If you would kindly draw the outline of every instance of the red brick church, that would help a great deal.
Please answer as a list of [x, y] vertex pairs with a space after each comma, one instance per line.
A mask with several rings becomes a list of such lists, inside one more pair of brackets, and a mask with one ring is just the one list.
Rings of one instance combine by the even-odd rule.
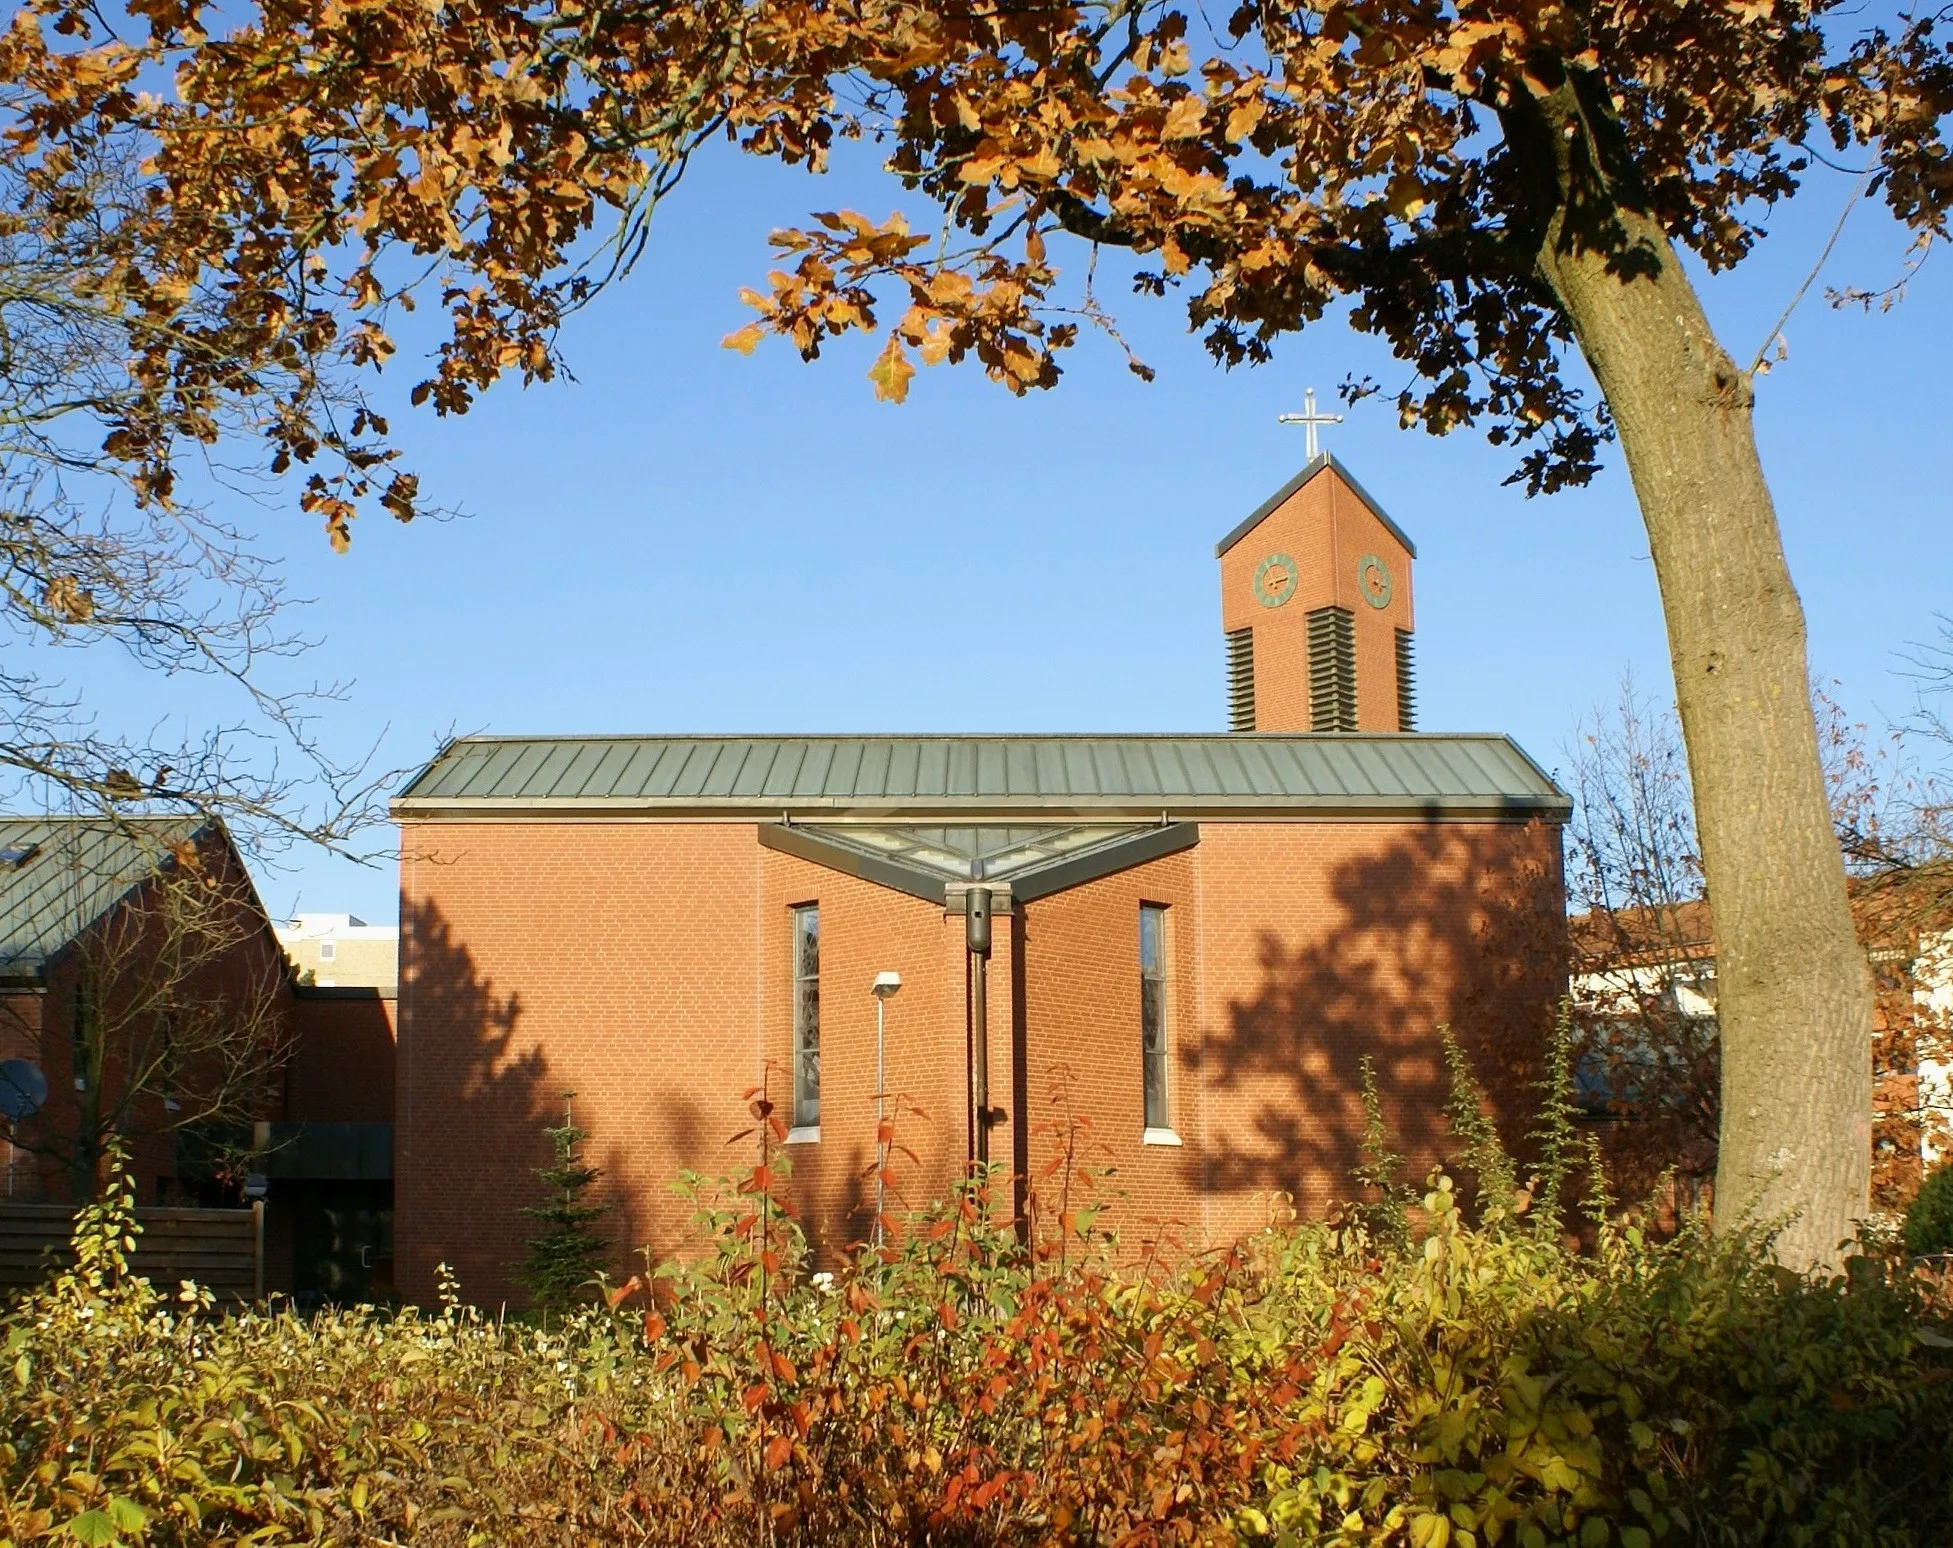
[[[1437, 1141], [1445, 1087], [1436, 1029], [1448, 1024], [1481, 1053], [1534, 1043], [1561, 985], [1548, 944], [1562, 917], [1560, 830], [1568, 800], [1509, 738], [1414, 731], [1412, 542], [1326, 453], [1233, 529], [1218, 546], [1230, 733], [1185, 736], [471, 737], [448, 747], [393, 804], [402, 831], [396, 1233], [399, 1289], [424, 1300], [443, 1260], [477, 1302], [510, 1296], [550, 1124], [569, 1090], [605, 1180], [618, 1249], [684, 1250], [688, 1209], [669, 1184], [684, 1170], [729, 1174], [750, 1160], [743, 1092], [764, 1082], [790, 1123], [794, 1192], [810, 1234], [829, 1251], [867, 1234], [878, 1083], [921, 1111], [901, 1118], [901, 1140], [923, 1158], [901, 1181], [912, 1201], [938, 1196], [981, 1154], [1023, 1178], [1040, 1172], [1060, 1100], [1089, 1118], [1133, 1239], [1167, 1228], [1194, 1245], [1239, 1236], [1290, 1205], [1318, 1213], [1346, 1196], [1362, 1120], [1357, 1062], [1371, 1055], [1403, 1149], [1420, 1165]], [[878, 1048], [876, 980], [898, 977]]]

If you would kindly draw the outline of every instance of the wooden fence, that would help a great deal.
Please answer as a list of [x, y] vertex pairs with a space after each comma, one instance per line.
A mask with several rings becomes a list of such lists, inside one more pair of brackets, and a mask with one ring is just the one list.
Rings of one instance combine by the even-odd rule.
[[[167, 1291], [186, 1278], [208, 1288], [221, 1300], [257, 1300], [263, 1298], [263, 1203], [245, 1209], [139, 1208], [134, 1212], [141, 1227], [130, 1268]], [[74, 1261], [69, 1245], [74, 1211], [70, 1206], [47, 1204], [0, 1205], [0, 1296], [34, 1286]]]

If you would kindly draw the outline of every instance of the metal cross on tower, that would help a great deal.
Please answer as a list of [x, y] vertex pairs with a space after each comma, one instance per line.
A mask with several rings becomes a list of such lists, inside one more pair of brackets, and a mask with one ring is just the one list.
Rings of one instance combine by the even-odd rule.
[[1302, 414], [1285, 413], [1278, 416], [1278, 422], [1282, 424], [1301, 424], [1305, 431], [1305, 447], [1308, 461], [1313, 462], [1319, 454], [1318, 426], [1342, 423], [1342, 414], [1317, 413], [1315, 389], [1311, 388], [1305, 391], [1305, 408]]

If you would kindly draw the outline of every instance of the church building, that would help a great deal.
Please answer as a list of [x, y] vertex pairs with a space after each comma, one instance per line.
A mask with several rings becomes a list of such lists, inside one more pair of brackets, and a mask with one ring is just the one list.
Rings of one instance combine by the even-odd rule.
[[470, 1301], [520, 1300], [510, 1267], [522, 1257], [551, 1126], [571, 1092], [623, 1267], [641, 1245], [662, 1256], [687, 1250], [691, 1208], [671, 1185], [686, 1171], [728, 1176], [752, 1164], [746, 1092], [763, 1086], [788, 1128], [792, 1196], [818, 1251], [834, 1255], [870, 1233], [878, 1111], [887, 1108], [903, 1147], [892, 1210], [938, 1198], [980, 1157], [1005, 1170], [1019, 1208], [1072, 1123], [1127, 1239], [1217, 1244], [1294, 1211], [1319, 1215], [1352, 1196], [1365, 1058], [1417, 1176], [1442, 1142], [1442, 1027], [1454, 1028], [1493, 1085], [1534, 1056], [1563, 984], [1562, 791], [1506, 736], [1415, 731], [1413, 543], [1333, 458], [1322, 453], [1218, 545], [1229, 732], [1181, 735], [467, 737], [448, 746], [393, 802], [402, 833], [395, 1277], [406, 1298], [431, 1298], [436, 1263], [452, 1265]]

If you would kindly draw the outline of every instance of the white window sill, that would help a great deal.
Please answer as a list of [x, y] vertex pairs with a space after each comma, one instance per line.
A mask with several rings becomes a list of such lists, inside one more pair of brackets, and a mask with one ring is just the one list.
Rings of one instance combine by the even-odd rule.
[[791, 1128], [783, 1141], [789, 1145], [814, 1144], [820, 1142], [821, 1134], [819, 1125]]
[[1148, 1146], [1158, 1146], [1179, 1147], [1183, 1145], [1183, 1139], [1171, 1128], [1148, 1128], [1143, 1129], [1141, 1143]]

